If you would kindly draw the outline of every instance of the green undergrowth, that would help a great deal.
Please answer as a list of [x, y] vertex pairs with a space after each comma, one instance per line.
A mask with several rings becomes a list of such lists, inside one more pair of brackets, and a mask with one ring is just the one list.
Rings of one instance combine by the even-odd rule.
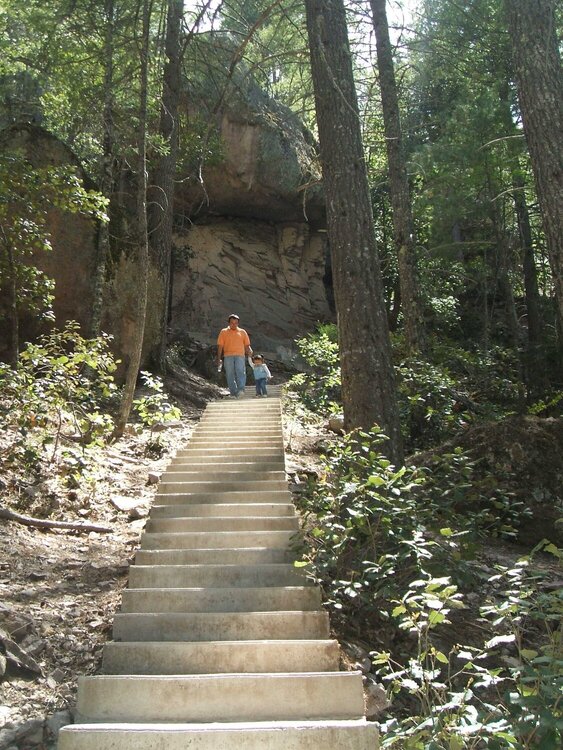
[[[513, 545], [530, 520], [530, 503], [512, 490], [519, 466], [515, 450], [511, 462], [492, 464], [499, 474], [484, 469], [483, 456], [452, 439], [461, 430], [483, 440], [479, 425], [494, 424], [512, 414], [521, 397], [509, 354], [500, 351], [485, 355], [450, 349], [432, 364], [403, 358], [396, 367], [404, 438], [409, 452], [424, 451], [400, 468], [392, 465], [381, 450], [386, 437], [376, 428], [336, 436], [326, 444], [317, 475], [311, 477], [296, 501], [303, 516], [306, 539], [299, 564], [320, 587], [335, 630], [346, 639], [369, 643], [372, 676], [385, 686], [392, 709], [381, 718], [382, 746], [407, 750], [556, 749], [563, 740], [562, 694], [563, 690], [563, 590], [560, 583], [561, 550], [547, 537], [526, 551]], [[326, 328], [298, 343], [310, 369], [290, 383], [295, 415], [304, 421], [340, 411], [338, 355], [334, 332]], [[484, 454], [489, 454], [485, 428]]]
[[[0, 450], [2, 464], [19, 487], [33, 485], [45, 477], [56, 477], [64, 487], [71, 489], [95, 480], [96, 466], [100, 449], [110, 441], [114, 426], [114, 417], [120, 397], [120, 389], [115, 380], [117, 364], [110, 350], [110, 338], [104, 335], [90, 339], [80, 336], [78, 323], [69, 322], [63, 330], [55, 330], [26, 347], [20, 354], [15, 368], [0, 363], [0, 428], [2, 435]], [[133, 404], [139, 422], [152, 429], [155, 423], [177, 418], [179, 411], [170, 404], [159, 379], [143, 372], [143, 391]], [[17, 493], [24, 511], [29, 499], [25, 494]]]

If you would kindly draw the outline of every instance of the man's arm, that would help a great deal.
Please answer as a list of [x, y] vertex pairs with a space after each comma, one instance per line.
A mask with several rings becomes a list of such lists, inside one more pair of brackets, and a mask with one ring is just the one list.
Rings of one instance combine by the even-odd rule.
[[218, 365], [221, 361], [222, 357], [224, 348], [223, 339], [223, 331], [221, 331], [218, 336], [217, 343], [217, 363]]
[[250, 344], [250, 340], [248, 335], [245, 331], [245, 341], [244, 339], [245, 347], [245, 356], [249, 356], [253, 354], [253, 351]]

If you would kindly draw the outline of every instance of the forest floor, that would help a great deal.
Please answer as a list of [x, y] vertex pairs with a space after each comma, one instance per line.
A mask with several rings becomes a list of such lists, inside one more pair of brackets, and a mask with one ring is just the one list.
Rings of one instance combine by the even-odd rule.
[[[27, 515], [106, 526], [109, 532], [49, 529], [43, 530], [0, 519], [0, 667], [4, 664], [5, 672], [0, 671], [0, 750], [47, 750], [54, 747], [59, 726], [69, 723], [76, 696], [77, 677], [99, 671], [103, 645], [110, 637], [113, 616], [120, 603], [120, 595], [127, 582], [128, 566], [132, 562], [156, 488], [159, 476], [176, 451], [186, 443], [203, 410], [184, 401], [176, 402], [183, 412], [182, 419], [155, 432], [134, 425], [122, 439], [100, 452], [96, 476], [83, 488], [62, 491], [60, 485], [47, 479], [39, 486], [28, 488], [24, 506], [16, 478], [4, 470], [0, 480], [4, 505]], [[286, 416], [287, 467], [293, 490], [318, 471], [319, 454], [332, 437], [326, 426], [304, 426]], [[508, 564], [530, 548], [499, 543], [497, 539], [482, 551], [482, 564], [492, 569], [497, 562]], [[537, 471], [550, 471], [560, 447], [551, 442], [552, 448], [543, 445], [542, 467], [537, 466]], [[350, 632], [349, 664], [357, 667], [354, 649], [361, 654], [371, 646]], [[468, 617], [465, 627], [469, 632], [474, 625]], [[478, 435], [479, 445], [486, 441], [483, 434]], [[456, 633], [462, 643], [465, 633]]]

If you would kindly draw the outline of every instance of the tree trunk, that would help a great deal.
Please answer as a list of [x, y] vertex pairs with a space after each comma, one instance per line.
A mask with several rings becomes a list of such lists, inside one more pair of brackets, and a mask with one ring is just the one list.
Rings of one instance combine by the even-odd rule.
[[416, 257], [416, 244], [408, 178], [402, 136], [398, 98], [386, 10], [386, 0], [371, 0], [371, 7], [376, 40], [378, 66], [385, 134], [395, 243], [397, 253], [402, 306], [407, 346], [412, 353], [423, 349], [423, 329]]
[[306, 0], [307, 23], [328, 221], [328, 234], [331, 250], [334, 288], [338, 322], [345, 429], [361, 428], [368, 429], [376, 422], [390, 439], [384, 450], [396, 465], [402, 462], [402, 448], [389, 335], [363, 148], [343, 0]]
[[178, 152], [178, 110], [181, 80], [180, 32], [183, 15], [183, 0], [168, 0], [168, 5], [165, 48], [167, 60], [164, 67], [163, 86], [159, 131], [169, 151], [159, 156], [153, 173], [152, 184], [149, 188], [148, 197], [149, 210], [148, 217], [150, 242], [153, 256], [156, 261], [162, 286], [162, 292], [160, 316], [160, 334], [154, 358], [159, 370], [163, 371], [165, 368], [171, 275], [171, 255], [173, 220], [174, 184]]
[[[106, 198], [110, 198], [113, 185], [114, 151], [113, 104], [113, 55], [114, 33], [114, 0], [105, 0], [104, 6], [106, 23], [104, 45], [104, 92], [103, 123], [103, 143], [102, 172], [99, 190]], [[105, 222], [100, 222], [97, 237], [97, 256], [93, 284], [93, 302], [90, 326], [90, 335], [94, 337], [100, 334], [107, 261], [109, 253], [109, 224]]]
[[114, 431], [114, 437], [121, 437], [130, 414], [141, 360], [146, 316], [149, 256], [148, 245], [146, 204], [147, 179], [146, 168], [147, 107], [148, 95], [148, 67], [150, 8], [149, 0], [142, 0], [142, 37], [139, 50], [140, 58], [140, 92], [138, 138], [138, 151], [136, 201], [136, 216], [137, 234], [135, 248], [138, 264], [138, 282], [136, 299], [137, 303], [135, 315], [131, 354], [126, 365], [126, 377], [119, 411]]
[[563, 333], [563, 87], [561, 73], [561, 65], [556, 35], [555, 0], [505, 0], [505, 4], [524, 129], [529, 148], [553, 278], [559, 333]]
[[530, 401], [544, 393], [547, 385], [545, 360], [543, 348], [543, 328], [540, 309], [540, 298], [531, 227], [524, 189], [525, 185], [523, 178], [517, 175], [513, 175], [513, 192], [518, 228], [522, 258], [527, 320], [527, 335], [525, 365], [525, 378]]
[[8, 360], [10, 365], [15, 368], [17, 364], [19, 355], [19, 316], [18, 305], [17, 282], [17, 271], [14, 256], [13, 248], [7, 239], [5, 244], [8, 260], [8, 266], [9, 272], [7, 282], [8, 302], [7, 306], [9, 322], [9, 337]]

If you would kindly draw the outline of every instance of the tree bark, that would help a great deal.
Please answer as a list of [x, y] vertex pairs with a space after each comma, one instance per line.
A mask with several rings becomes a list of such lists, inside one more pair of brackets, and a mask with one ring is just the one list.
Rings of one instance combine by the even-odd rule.
[[160, 316], [160, 332], [155, 359], [159, 370], [164, 371], [166, 350], [171, 278], [171, 261], [174, 191], [174, 179], [176, 170], [178, 151], [178, 113], [181, 79], [181, 58], [180, 33], [183, 14], [183, 0], [168, 0], [165, 48], [167, 60], [164, 67], [162, 96], [159, 131], [169, 151], [159, 156], [153, 174], [152, 181], [148, 193], [148, 205], [149, 239], [153, 257], [156, 261], [162, 285], [162, 294]]
[[[103, 141], [102, 174], [100, 184], [100, 191], [106, 198], [110, 198], [113, 185], [114, 151], [113, 102], [113, 67], [114, 23], [114, 0], [105, 0], [104, 8], [106, 25], [104, 41], [104, 90], [103, 125]], [[100, 332], [103, 307], [104, 285], [106, 273], [107, 260], [109, 253], [109, 224], [105, 222], [100, 222], [97, 239], [97, 255], [93, 287], [93, 302], [90, 326], [90, 335], [95, 338]]]
[[140, 58], [140, 97], [139, 108], [137, 176], [136, 197], [136, 216], [137, 236], [135, 246], [138, 268], [138, 284], [136, 288], [136, 307], [133, 328], [131, 352], [126, 368], [126, 375], [120, 407], [114, 430], [114, 437], [122, 436], [131, 411], [141, 359], [146, 317], [149, 257], [148, 244], [146, 202], [147, 184], [146, 161], [146, 151], [148, 104], [148, 66], [150, 14], [151, 6], [149, 0], [142, 0], [142, 35], [139, 52]]
[[542, 347], [543, 343], [543, 327], [540, 308], [540, 298], [531, 227], [524, 188], [524, 181], [522, 177], [513, 175], [513, 195], [522, 257], [527, 321], [527, 337], [524, 375], [528, 391], [528, 399], [532, 400], [544, 393], [547, 385], [545, 355]]
[[402, 462], [402, 447], [388, 327], [362, 140], [343, 0], [306, 0], [307, 24], [328, 222], [328, 235], [331, 251], [333, 278], [338, 323], [345, 429], [370, 428], [376, 422], [390, 439], [383, 449], [395, 464]]
[[19, 356], [19, 318], [17, 288], [17, 271], [14, 256], [14, 251], [10, 241], [6, 238], [4, 243], [7, 255], [9, 272], [7, 282], [8, 303], [7, 305], [9, 321], [9, 343], [8, 354], [9, 364], [15, 369]]
[[402, 135], [399, 106], [386, 9], [386, 0], [370, 0], [376, 40], [377, 58], [388, 164], [390, 196], [391, 200], [395, 244], [397, 253], [402, 307], [407, 347], [413, 353], [424, 349], [424, 336], [416, 256], [416, 243], [410, 193]]
[[524, 129], [529, 148], [553, 278], [559, 336], [563, 336], [563, 84], [561, 74], [561, 65], [556, 34], [555, 0], [505, 0], [505, 7], [512, 48], [512, 52]]
[[80, 522], [59, 521], [44, 519], [40, 519], [20, 514], [0, 506], [0, 518], [13, 521], [30, 527], [41, 528], [49, 528], [88, 532], [108, 533], [114, 530], [110, 527], [102, 526]]

